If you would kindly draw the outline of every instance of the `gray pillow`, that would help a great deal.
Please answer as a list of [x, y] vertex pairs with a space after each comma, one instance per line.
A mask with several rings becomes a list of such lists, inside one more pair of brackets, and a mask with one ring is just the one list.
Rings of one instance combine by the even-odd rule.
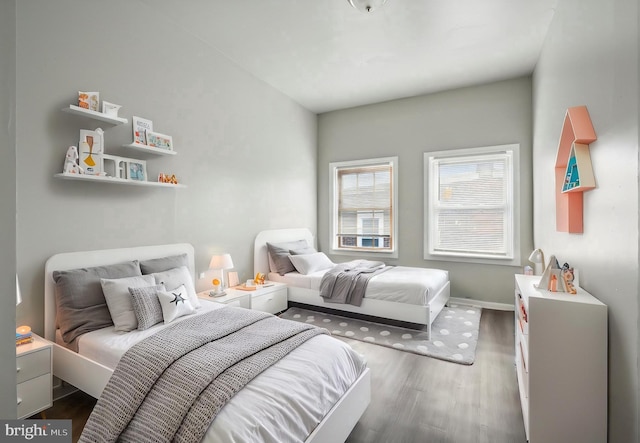
[[136, 329], [138, 325], [134, 311], [130, 293], [129, 292], [129, 287], [141, 287], [155, 284], [154, 278], [151, 274], [117, 279], [101, 279], [101, 284], [106, 301], [114, 326], [115, 331], [122, 332], [128, 332]]
[[318, 253], [318, 252], [315, 248], [311, 247], [304, 247], [306, 248], [288, 250], [291, 255], [305, 255]]
[[158, 323], [163, 322], [163, 313], [161, 305], [157, 295], [158, 291], [166, 291], [165, 285], [160, 285], [141, 287], [130, 287], [129, 292], [132, 298], [133, 309], [138, 323], [137, 330], [145, 330]]
[[100, 282], [100, 278], [121, 278], [142, 275], [140, 269], [138, 260], [118, 264], [61, 271], [54, 271], [52, 275], [55, 282], [55, 294], [57, 313], [57, 321], [64, 343], [72, 343], [79, 335], [109, 326], [113, 324], [105, 299]]
[[305, 239], [295, 241], [279, 243], [266, 243], [268, 251], [270, 267], [271, 271], [279, 273], [281, 275], [295, 271], [295, 268], [289, 259], [289, 251], [301, 249], [310, 247]]
[[140, 261], [140, 267], [142, 274], [151, 274], [165, 271], [183, 266], [188, 266], [187, 253], [183, 254], [159, 258]]

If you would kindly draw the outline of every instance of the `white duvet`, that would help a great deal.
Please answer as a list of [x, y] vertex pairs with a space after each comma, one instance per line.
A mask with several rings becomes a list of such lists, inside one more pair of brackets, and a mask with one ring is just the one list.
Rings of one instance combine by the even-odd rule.
[[[249, 442], [264, 442], [279, 443], [304, 441], [331, 408], [365, 369], [366, 364], [362, 358], [346, 344], [330, 336], [320, 335], [311, 339], [259, 375], [237, 394], [231, 400], [219, 413], [210, 426], [204, 441], [232, 443]], [[111, 327], [81, 335], [78, 344], [79, 353], [114, 369], [119, 359], [131, 346], [166, 326], [161, 324], [144, 331], [134, 331], [127, 333], [117, 333]], [[204, 301], [198, 313], [214, 309], [225, 309], [224, 305]]]
[[[395, 266], [391, 269], [374, 276], [369, 280], [365, 294], [366, 298], [402, 303], [420, 305], [426, 305], [448, 281], [448, 271], [439, 269]], [[273, 272], [269, 273], [269, 280], [285, 283], [290, 286], [315, 290], [319, 290], [322, 279], [327, 270], [323, 270], [305, 275], [295, 272], [288, 273], [283, 276]]]

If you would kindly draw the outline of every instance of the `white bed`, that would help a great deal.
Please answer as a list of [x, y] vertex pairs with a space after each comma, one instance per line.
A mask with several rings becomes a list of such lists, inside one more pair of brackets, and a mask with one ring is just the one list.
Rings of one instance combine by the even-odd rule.
[[[276, 281], [288, 284], [288, 300], [292, 302], [386, 319], [416, 324], [424, 327], [429, 334], [434, 320], [449, 300], [450, 294], [450, 285], [447, 271], [424, 268], [403, 268], [403, 278], [396, 279], [397, 274], [382, 273], [373, 279], [387, 279], [394, 288], [391, 292], [387, 289], [382, 293], [371, 292], [369, 286], [361, 305], [327, 303], [319, 294], [319, 287], [324, 271], [303, 275], [293, 272], [282, 275], [270, 271], [267, 243], [282, 243], [304, 239], [309, 246], [316, 247], [312, 233], [307, 228], [294, 228], [262, 231], [256, 237], [254, 244], [254, 273], [261, 272]], [[419, 280], [430, 289], [426, 292], [411, 295], [408, 293], [415, 290], [414, 283]]]
[[[322, 335], [311, 339], [266, 370], [247, 385], [220, 411], [207, 432], [204, 441], [272, 441], [343, 442], [368, 405], [370, 397], [370, 380], [369, 371], [351, 348], [330, 336]], [[78, 353], [60, 344], [55, 343], [53, 357], [54, 375], [97, 398], [105, 387], [119, 359], [129, 347], [165, 326], [160, 324], [143, 331], [136, 330], [126, 333], [115, 333], [112, 326], [81, 335], [77, 341]], [[194, 273], [193, 246], [186, 244], [167, 245], [58, 254], [48, 260], [45, 267], [45, 338], [54, 342], [61, 337], [56, 332], [56, 314], [54, 271], [112, 264], [135, 259], [142, 260], [186, 253], [192, 277]], [[205, 302], [198, 312], [226, 308], [214, 303]], [[313, 356], [329, 354], [336, 358], [321, 363]], [[318, 384], [320, 377], [328, 384]]]

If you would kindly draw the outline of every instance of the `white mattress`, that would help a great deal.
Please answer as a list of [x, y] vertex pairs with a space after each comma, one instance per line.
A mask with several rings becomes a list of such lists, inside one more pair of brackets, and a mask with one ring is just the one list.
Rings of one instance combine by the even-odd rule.
[[[234, 396], [231, 400], [216, 416], [205, 437], [204, 442], [269, 442], [274, 443], [302, 441], [307, 437], [336, 402], [363, 371], [366, 365], [362, 357], [343, 342], [326, 335], [320, 335], [311, 339], [259, 375]], [[117, 333], [110, 327], [82, 335], [78, 342], [79, 353], [113, 369], [127, 348], [166, 326], [159, 324], [145, 331], [134, 331], [127, 333]], [[206, 302], [197, 314], [212, 309], [225, 309], [224, 305]]]
[[[368, 283], [365, 295], [366, 298], [401, 303], [421, 305], [425, 305], [448, 283], [448, 271], [438, 269], [396, 266], [391, 269], [372, 277]], [[284, 283], [290, 286], [297, 287], [319, 291], [321, 280], [327, 269], [306, 275], [295, 272], [288, 273], [283, 276], [273, 272], [268, 275], [269, 280]]]

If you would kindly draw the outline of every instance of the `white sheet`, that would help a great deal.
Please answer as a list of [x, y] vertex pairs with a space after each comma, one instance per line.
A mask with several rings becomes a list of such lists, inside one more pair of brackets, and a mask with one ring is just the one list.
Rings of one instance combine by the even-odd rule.
[[[396, 266], [389, 270], [372, 277], [367, 286], [365, 297], [367, 298], [402, 303], [420, 305], [426, 305], [448, 281], [448, 271], [438, 269]], [[303, 275], [293, 271], [282, 276], [277, 273], [269, 273], [268, 278], [273, 281], [285, 283], [290, 286], [316, 290], [319, 290], [322, 277], [328, 270], [324, 270], [307, 275]]]
[[[303, 441], [366, 367], [364, 359], [343, 342], [329, 336], [321, 335], [311, 339], [259, 375], [240, 391], [231, 400], [218, 414], [205, 436], [204, 442], [261, 442], [274, 443]], [[162, 323], [144, 331], [134, 331], [127, 333], [117, 333], [110, 327], [82, 335], [78, 344], [80, 353], [113, 369], [124, 352], [135, 343], [163, 328]], [[206, 302], [196, 315], [207, 310], [226, 308], [220, 304]]]

